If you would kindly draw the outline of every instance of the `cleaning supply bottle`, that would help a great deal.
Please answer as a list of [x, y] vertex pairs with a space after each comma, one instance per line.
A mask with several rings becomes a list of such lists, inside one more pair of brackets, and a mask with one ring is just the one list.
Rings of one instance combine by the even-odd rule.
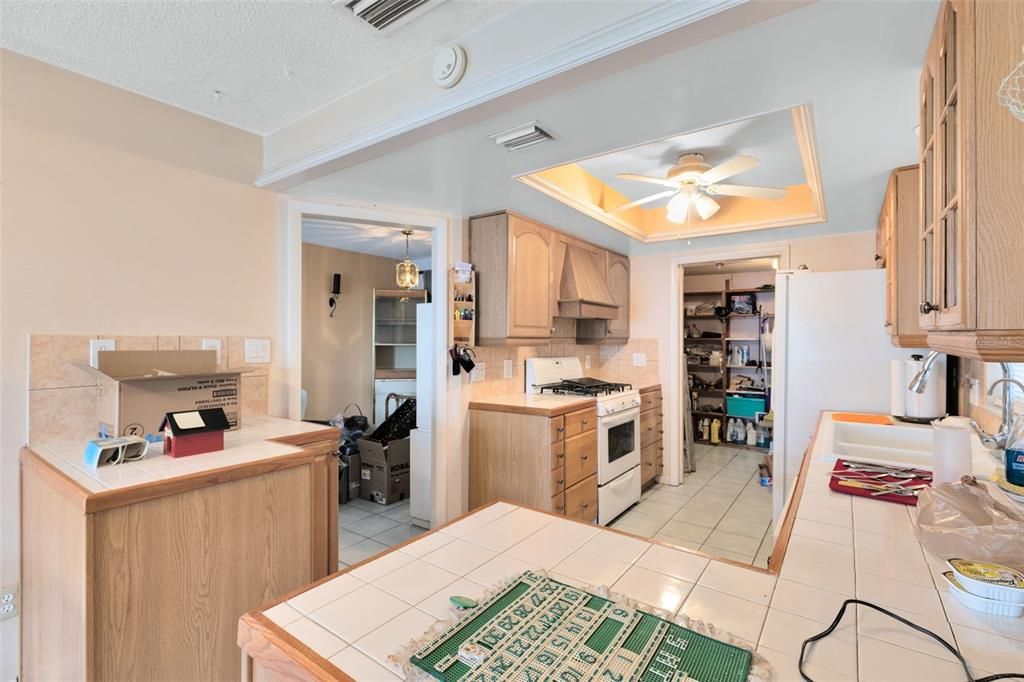
[[1017, 418], [1012, 425], [1005, 452], [1005, 477], [1008, 483], [1015, 486], [1024, 486], [1024, 418]]
[[729, 418], [727, 424], [726, 431], [724, 435], [724, 440], [728, 442], [732, 440], [734, 435], [735, 425], [735, 421], [733, 418]]
[[712, 444], [716, 444], [720, 443], [721, 421], [716, 417], [711, 424], [711, 430], [710, 439]]
[[756, 436], [756, 432], [751, 422], [748, 422], [746, 429], [746, 444], [750, 446], [755, 446], [757, 441]]

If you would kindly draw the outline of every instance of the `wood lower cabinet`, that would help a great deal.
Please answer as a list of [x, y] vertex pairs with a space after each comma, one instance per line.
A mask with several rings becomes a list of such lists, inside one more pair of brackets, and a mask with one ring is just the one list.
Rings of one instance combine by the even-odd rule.
[[1024, 242], [1024, 127], [996, 97], [1003, 80], [1019, 63], [1020, 26], [1024, 25], [1024, 4], [1018, 0], [945, 0], [940, 8], [920, 79], [920, 179], [921, 211], [918, 246], [920, 268], [917, 301], [920, 328], [928, 331], [928, 345], [934, 349], [985, 360], [1024, 361], [1024, 298], [1012, 295]]
[[917, 165], [898, 168], [891, 173], [879, 218], [878, 229], [876, 263], [886, 269], [887, 287], [885, 324], [893, 344], [898, 347], [922, 348], [927, 345], [927, 333], [920, 328], [916, 295], [919, 272], [917, 246], [920, 215], [920, 201], [919, 170]]
[[591, 406], [555, 416], [474, 408], [470, 408], [469, 506], [471, 510], [497, 498], [588, 521], [595, 521], [597, 517], [597, 410]]
[[337, 430], [320, 432], [289, 455], [106, 490], [91, 490], [30, 448], [21, 452], [22, 603], [21, 680], [238, 680], [237, 624], [241, 614], [337, 570]]
[[651, 487], [664, 472], [663, 449], [663, 439], [662, 394], [660, 386], [654, 386], [641, 390], [640, 436], [641, 456], [641, 483], [644, 488]]

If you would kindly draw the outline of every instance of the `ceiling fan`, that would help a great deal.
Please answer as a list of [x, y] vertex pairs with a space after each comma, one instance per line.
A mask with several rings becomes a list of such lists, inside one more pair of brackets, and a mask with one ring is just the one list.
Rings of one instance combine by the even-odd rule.
[[667, 206], [667, 219], [674, 223], [686, 223], [693, 207], [702, 220], [707, 220], [719, 210], [720, 204], [713, 199], [713, 195], [742, 197], [756, 199], [781, 199], [788, 192], [782, 188], [761, 187], [727, 184], [719, 184], [723, 180], [759, 166], [759, 160], [749, 155], [739, 155], [715, 167], [705, 164], [703, 153], [688, 153], [679, 156], [677, 165], [670, 169], [664, 178], [628, 173], [618, 174], [618, 178], [655, 184], [671, 188], [618, 207], [614, 211], [621, 211], [671, 196]]

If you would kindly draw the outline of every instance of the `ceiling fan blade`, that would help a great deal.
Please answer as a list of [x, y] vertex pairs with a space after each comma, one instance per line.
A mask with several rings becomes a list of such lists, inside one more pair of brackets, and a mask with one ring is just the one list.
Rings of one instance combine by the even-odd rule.
[[759, 160], [751, 156], [745, 155], [739, 155], [704, 172], [700, 177], [700, 181], [705, 184], [712, 184], [757, 167], [759, 164]]
[[721, 184], [714, 184], [705, 188], [707, 192], [714, 195], [742, 197], [746, 198], [775, 200], [780, 199], [786, 196], [787, 190], [783, 188], [776, 188]]
[[677, 193], [677, 188], [656, 193], [643, 198], [615, 208], [614, 211], [622, 211], [639, 206], [663, 198], [669, 197]]
[[653, 177], [630, 173], [622, 173], [617, 175], [618, 179], [631, 180], [656, 184], [677, 189], [679, 188], [679, 183], [662, 178]]

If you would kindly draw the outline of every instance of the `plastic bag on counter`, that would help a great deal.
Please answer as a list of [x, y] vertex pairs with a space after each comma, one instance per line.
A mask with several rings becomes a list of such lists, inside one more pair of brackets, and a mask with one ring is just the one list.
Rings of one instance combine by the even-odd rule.
[[964, 476], [960, 482], [941, 484], [921, 491], [918, 498], [918, 516], [915, 531], [917, 538], [927, 551], [942, 559], [959, 558], [1000, 564], [1020, 569], [1024, 567], [1024, 511], [991, 482], [977, 480], [971, 476]]

